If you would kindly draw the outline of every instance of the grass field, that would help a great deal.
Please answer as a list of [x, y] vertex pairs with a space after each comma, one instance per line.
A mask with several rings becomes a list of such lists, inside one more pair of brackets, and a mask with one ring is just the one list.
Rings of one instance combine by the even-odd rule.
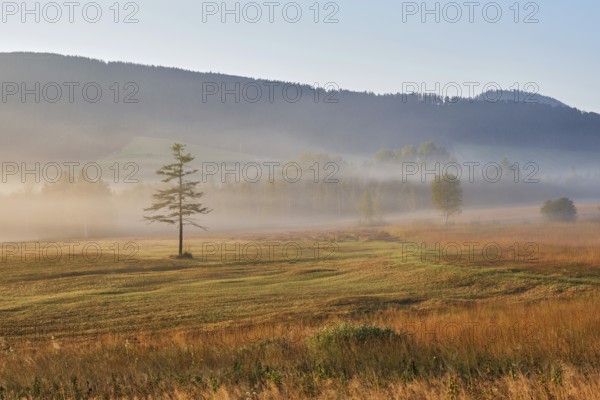
[[[364, 229], [193, 237], [186, 247], [196, 257], [190, 261], [170, 258], [176, 248], [175, 240], [109, 240], [95, 243], [81, 242], [59, 259], [55, 244], [16, 244], [2, 247], [0, 294], [0, 399], [27, 398], [99, 399], [128, 398], [170, 398], [271, 399], [284, 398], [519, 399], [588, 399], [600, 392], [600, 231], [600, 223], [588, 221], [571, 224], [516, 223], [466, 224], [444, 227], [425, 223]], [[102, 247], [102, 256], [96, 261], [97, 245]], [[81, 249], [87, 243], [85, 258]]]

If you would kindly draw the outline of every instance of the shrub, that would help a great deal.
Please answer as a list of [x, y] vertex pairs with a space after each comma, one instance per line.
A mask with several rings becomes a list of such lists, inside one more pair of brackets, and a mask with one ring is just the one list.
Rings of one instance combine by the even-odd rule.
[[556, 200], [549, 200], [545, 202], [541, 209], [541, 213], [550, 221], [554, 221], [571, 222], [576, 220], [577, 215], [577, 211], [573, 201], [567, 198], [561, 198]]
[[342, 324], [326, 328], [306, 340], [312, 362], [320, 376], [339, 379], [349, 379], [356, 375], [372, 373], [383, 379], [390, 375], [403, 370], [411, 362], [408, 339], [408, 335], [395, 333], [392, 329], [369, 326], [357, 326], [346, 324]]

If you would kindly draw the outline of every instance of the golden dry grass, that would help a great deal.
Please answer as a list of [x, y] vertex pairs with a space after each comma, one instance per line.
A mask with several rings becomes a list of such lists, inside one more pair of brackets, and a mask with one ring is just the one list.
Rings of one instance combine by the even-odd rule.
[[[1, 289], [0, 322], [4, 331], [0, 340], [0, 399], [26, 398], [101, 399], [131, 398], [232, 399], [374, 398], [382, 399], [590, 399], [600, 392], [600, 345], [599, 282], [600, 242], [597, 223], [582, 222], [575, 224], [473, 224], [444, 227], [432, 225], [395, 226], [383, 229], [250, 235], [201, 239], [230, 242], [295, 242], [303, 245], [334, 240], [339, 247], [333, 259], [317, 261], [310, 257], [255, 263], [228, 261], [214, 255], [205, 260], [169, 260], [172, 241], [142, 241], [138, 264], [115, 263], [110, 257], [92, 265], [79, 259], [53, 266], [13, 259], [5, 264]], [[459, 262], [422, 260], [418, 254], [404, 257], [402, 243], [427, 243], [498, 243], [508, 255], [514, 243], [537, 243], [537, 260], [509, 257], [493, 262], [479, 256]], [[336, 340], [325, 346], [313, 344], [327, 326]], [[368, 333], [349, 340], [339, 332], [342, 326]], [[383, 340], [370, 327], [391, 328], [397, 336]], [[199, 245], [195, 238], [188, 246], [198, 256]]]

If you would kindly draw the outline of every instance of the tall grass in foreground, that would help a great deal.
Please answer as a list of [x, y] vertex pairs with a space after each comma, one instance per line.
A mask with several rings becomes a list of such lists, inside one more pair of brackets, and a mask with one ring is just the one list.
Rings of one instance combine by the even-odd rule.
[[323, 324], [296, 326], [275, 323], [204, 332], [179, 331], [153, 336], [119, 337], [104, 336], [92, 341], [77, 342], [53, 340], [14, 347], [9, 342], [1, 346], [0, 373], [0, 399], [118, 399], [122, 398], [239, 399], [367, 398], [386, 399], [591, 399], [600, 392], [600, 332], [599, 295], [586, 295], [572, 300], [550, 300], [533, 303], [506, 304], [499, 301], [490, 301], [470, 306], [453, 306], [434, 311], [387, 309], [369, 317], [331, 319]]

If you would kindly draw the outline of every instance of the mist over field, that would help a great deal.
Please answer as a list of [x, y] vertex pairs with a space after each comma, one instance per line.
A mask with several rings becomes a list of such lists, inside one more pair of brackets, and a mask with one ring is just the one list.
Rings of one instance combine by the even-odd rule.
[[[206, 173], [198, 173], [206, 204], [216, 210], [203, 218], [204, 223], [212, 232], [293, 229], [361, 224], [361, 201], [365, 193], [372, 193], [375, 203], [375, 224], [394, 223], [406, 219], [439, 220], [430, 200], [430, 187], [435, 178], [435, 170], [444, 168], [464, 174], [464, 206], [467, 221], [471, 211], [490, 209], [488, 213], [479, 211], [477, 217], [480, 222], [496, 222], [506, 219], [533, 220], [542, 219], [536, 208], [548, 198], [558, 198], [565, 192], [585, 204], [600, 196], [597, 177], [585, 179], [566, 174], [548, 179], [530, 165], [527, 171], [511, 169], [509, 165], [493, 164], [485, 171], [483, 162], [479, 168], [452, 161], [409, 162], [397, 165], [373, 161], [353, 164], [336, 157], [301, 161], [249, 161], [242, 163], [203, 162], [192, 166]], [[13, 183], [11, 192], [0, 196], [0, 216], [5, 232], [11, 232], [3, 239], [30, 240], [100, 238], [129, 236], [166, 235], [174, 231], [170, 226], [149, 226], [143, 219], [143, 208], [149, 206], [153, 192], [163, 186], [153, 177], [141, 179], [142, 170], [117, 184], [107, 163], [102, 170], [111, 172], [110, 178], [96, 182], [94, 178], [76, 177], [71, 184], [66, 176], [56, 183]], [[493, 210], [527, 206], [534, 209], [530, 215], [513, 216], [510, 212], [499, 214]], [[598, 217], [593, 212], [580, 217]], [[503, 176], [498, 180], [499, 170]]]
[[[600, 196], [600, 174], [591, 170], [578, 170], [572, 165], [564, 170], [560, 160], [546, 158], [543, 164], [504, 156], [517, 153], [506, 149], [491, 155], [477, 147], [467, 149], [469, 157], [461, 157], [432, 143], [432, 155], [395, 157], [396, 150], [388, 149], [364, 158], [304, 151], [291, 158], [267, 158], [192, 145], [198, 158], [189, 166], [198, 171], [195, 175], [204, 194], [203, 200], [212, 212], [202, 218], [209, 232], [296, 229], [364, 224], [362, 210], [365, 193], [373, 196], [373, 215], [368, 224], [382, 225], [407, 220], [439, 221], [439, 215], [431, 203], [430, 188], [437, 176], [447, 172], [459, 176], [464, 192], [464, 215], [457, 217], [459, 221], [497, 222], [504, 220], [538, 220], [542, 218], [537, 209], [547, 199], [560, 197], [567, 193], [582, 205], [594, 205]], [[136, 138], [121, 150], [97, 161], [68, 161], [3, 163], [4, 191], [0, 196], [0, 218], [5, 229], [5, 240], [93, 239], [133, 236], [163, 236], [173, 232], [173, 227], [147, 224], [143, 219], [144, 208], [149, 206], [155, 190], [164, 186], [154, 172], [168, 160], [168, 139]], [[533, 211], [524, 215], [514, 215], [509, 211], [498, 213], [500, 209], [509, 210], [514, 207], [528, 207]], [[587, 207], [588, 211], [580, 214], [580, 218], [597, 218], [593, 208]], [[191, 229], [191, 233], [200, 234], [204, 231]]]

